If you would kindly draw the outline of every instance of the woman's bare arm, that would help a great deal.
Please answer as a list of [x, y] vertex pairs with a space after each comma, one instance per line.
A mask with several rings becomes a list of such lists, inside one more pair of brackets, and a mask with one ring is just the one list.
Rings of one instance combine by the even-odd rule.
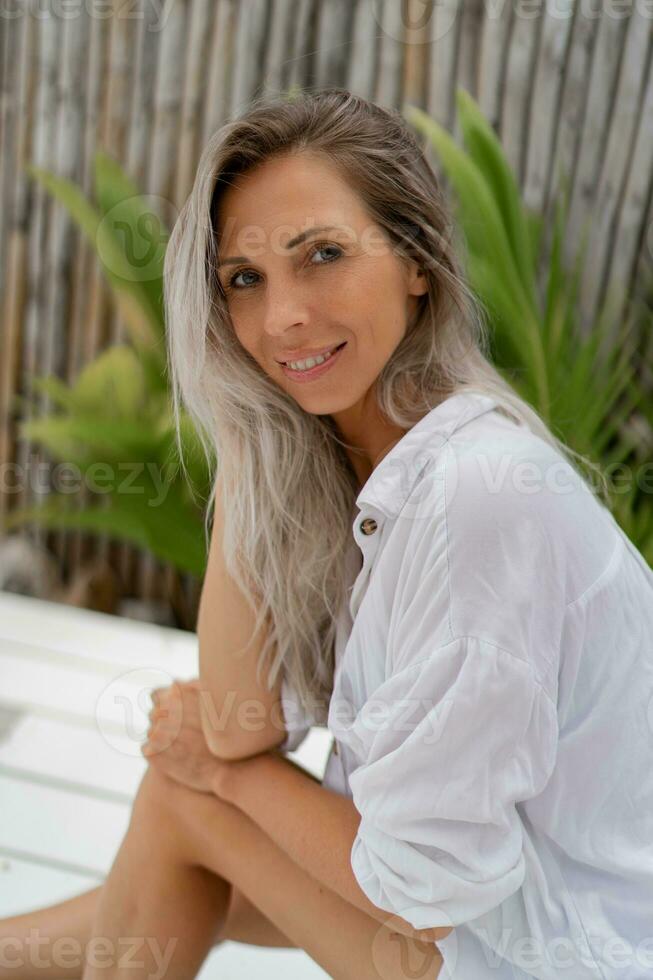
[[199, 644], [200, 678], [203, 690], [201, 698], [202, 725], [209, 747], [214, 754], [225, 759], [244, 758], [279, 746], [287, 735], [281, 706], [281, 673], [270, 691], [256, 680], [256, 667], [263, 643], [263, 630], [252, 638], [255, 617], [238, 586], [226, 569], [222, 548], [224, 515], [219, 485], [215, 497], [214, 519], [206, 571], [199, 607], [197, 629]]
[[316, 880], [382, 924], [412, 938], [428, 942], [443, 940], [452, 930], [448, 925], [417, 929], [402, 917], [376, 906], [362, 890], [354, 874], [351, 862], [351, 851], [360, 824], [361, 816], [352, 799], [307, 778], [301, 767], [294, 766], [274, 753], [266, 753], [254, 758], [241, 761], [227, 767], [217, 767], [213, 789], [218, 797], [231, 803], [248, 816], [297, 864], [305, 870]]

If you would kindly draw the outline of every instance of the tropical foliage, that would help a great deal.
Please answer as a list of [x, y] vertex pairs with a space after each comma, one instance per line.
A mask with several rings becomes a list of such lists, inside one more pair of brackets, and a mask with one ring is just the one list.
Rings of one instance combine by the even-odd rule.
[[209, 468], [195, 429], [185, 413], [181, 421], [182, 470], [175, 432], [166, 363], [162, 293], [163, 258], [169, 233], [147, 197], [143, 197], [118, 164], [102, 151], [95, 158], [95, 203], [88, 201], [74, 183], [32, 166], [28, 171], [64, 206], [95, 247], [100, 262], [126, 326], [129, 342], [111, 347], [86, 366], [71, 386], [54, 377], [33, 379], [35, 393], [46, 395], [55, 408], [54, 412], [22, 422], [21, 435], [42, 445], [52, 458], [75, 468], [81, 477], [80, 484], [92, 493], [93, 503], [83, 502], [80, 494], [54, 493], [44, 505], [14, 511], [6, 522], [11, 526], [31, 520], [49, 528], [74, 527], [107, 534], [141, 547], [183, 571], [202, 576], [206, 559], [202, 505], [209, 493]]
[[[166, 372], [162, 294], [163, 260], [168, 233], [148, 198], [142, 196], [118, 164], [102, 152], [95, 160], [95, 203], [89, 202], [73, 183], [31, 166], [29, 173], [59, 200], [93, 243], [129, 333], [129, 342], [109, 349], [88, 365], [70, 387], [55, 378], [35, 379], [35, 390], [47, 394], [56, 411], [23, 423], [22, 435], [42, 444], [54, 459], [75, 464], [100, 501], [81, 505], [69, 494], [56, 494], [44, 505], [11, 514], [12, 524], [31, 520], [49, 527], [76, 527], [103, 532], [144, 548], [183, 571], [202, 576], [206, 561], [202, 505], [209, 493], [210, 469], [190, 418], [182, 415], [182, 470], [175, 437]], [[454, 190], [456, 216], [467, 245], [466, 264], [470, 283], [487, 311], [494, 363], [562, 440], [599, 465], [608, 476], [624, 465], [637, 474], [653, 454], [653, 394], [638, 379], [633, 351], [643, 328], [651, 331], [651, 310], [632, 311], [617, 328], [607, 302], [590, 331], [581, 330], [578, 294], [584, 259], [582, 248], [571, 270], [564, 262], [566, 194], [558, 201], [548, 257], [542, 259], [543, 220], [526, 208], [497, 137], [472, 98], [461, 88], [456, 95], [464, 147], [418, 107], [407, 107], [407, 120], [429, 139]], [[616, 520], [653, 565], [653, 496], [635, 478], [614, 488], [611, 504]], [[98, 492], [98, 462], [108, 467], [100, 472], [103, 490]], [[141, 241], [148, 246], [138, 255], [133, 243]]]
[[548, 258], [542, 259], [543, 220], [524, 205], [515, 179], [496, 134], [469, 93], [459, 88], [456, 96], [463, 146], [457, 145], [451, 134], [415, 105], [406, 108], [407, 120], [432, 144], [453, 191], [455, 216], [465, 238], [467, 275], [486, 312], [490, 331], [493, 362], [521, 395], [539, 412], [554, 433], [573, 449], [597, 464], [608, 481], [612, 514], [653, 566], [653, 498], [642, 476], [653, 455], [653, 393], [638, 376], [636, 353], [638, 340], [653, 328], [652, 310], [631, 304], [624, 322], [615, 322], [612, 296], [606, 300], [590, 330], [581, 328], [579, 289], [586, 251], [584, 242], [570, 270], [563, 259], [568, 196], [566, 187], [557, 200]]

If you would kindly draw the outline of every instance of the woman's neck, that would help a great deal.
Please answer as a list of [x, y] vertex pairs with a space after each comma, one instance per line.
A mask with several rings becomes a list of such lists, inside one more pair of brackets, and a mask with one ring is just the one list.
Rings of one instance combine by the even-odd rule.
[[359, 490], [365, 484], [373, 471], [382, 460], [410, 429], [403, 428], [391, 422], [380, 410], [372, 389], [361, 401], [342, 412], [336, 412], [331, 415], [342, 440], [346, 444], [345, 451], [358, 480]]

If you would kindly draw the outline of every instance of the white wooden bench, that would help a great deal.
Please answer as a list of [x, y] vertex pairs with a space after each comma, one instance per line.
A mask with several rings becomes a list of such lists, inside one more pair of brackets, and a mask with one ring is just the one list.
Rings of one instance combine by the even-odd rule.
[[[0, 591], [0, 917], [28, 911], [74, 896], [100, 883], [108, 872], [127, 827], [132, 800], [147, 764], [138, 749], [148, 725], [149, 688], [198, 675], [197, 639], [195, 634]], [[302, 950], [264, 948], [229, 941], [212, 951], [199, 974], [200, 978], [283, 978], [287, 980], [308, 980], [327, 976]], [[321, 779], [331, 742], [331, 734], [315, 727], [292, 757]]]

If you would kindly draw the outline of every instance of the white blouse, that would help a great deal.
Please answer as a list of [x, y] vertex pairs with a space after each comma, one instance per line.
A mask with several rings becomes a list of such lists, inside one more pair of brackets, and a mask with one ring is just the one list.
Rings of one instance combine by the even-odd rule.
[[[490, 397], [461, 391], [435, 407], [383, 457], [358, 495], [350, 562], [352, 590], [338, 622], [335, 677], [327, 724], [335, 737], [322, 784], [351, 797], [362, 818], [349, 856], [359, 886], [376, 906], [403, 917], [416, 928], [455, 926], [439, 945], [444, 961], [439, 980], [512, 980], [516, 978], [626, 980], [653, 977], [653, 572], [607, 510], [560, 453], [525, 427], [506, 417]], [[284, 678], [281, 701], [290, 733], [280, 749], [295, 750], [312, 726]]]

